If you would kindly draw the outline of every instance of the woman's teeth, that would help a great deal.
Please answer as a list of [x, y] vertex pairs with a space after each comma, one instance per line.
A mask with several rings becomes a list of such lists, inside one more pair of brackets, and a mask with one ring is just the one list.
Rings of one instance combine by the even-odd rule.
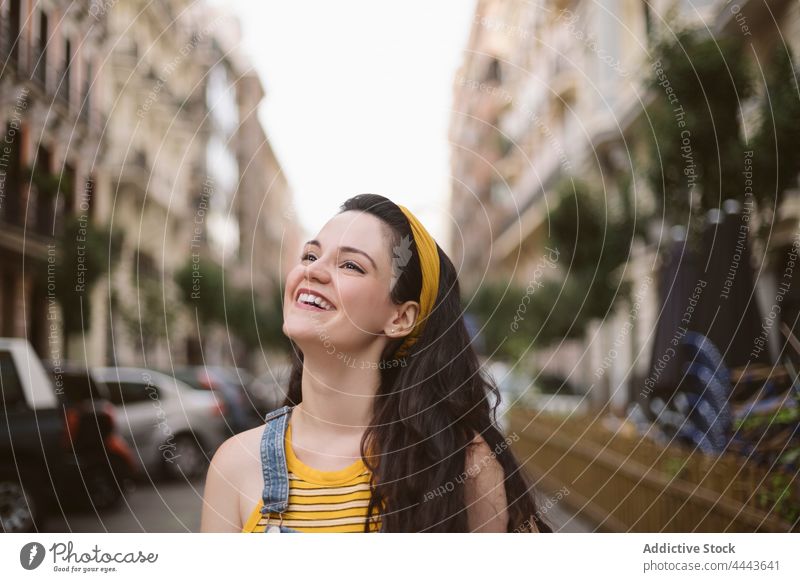
[[298, 301], [304, 303], [309, 303], [328, 311], [332, 310], [334, 308], [328, 302], [321, 298], [310, 294], [301, 293], [298, 298]]

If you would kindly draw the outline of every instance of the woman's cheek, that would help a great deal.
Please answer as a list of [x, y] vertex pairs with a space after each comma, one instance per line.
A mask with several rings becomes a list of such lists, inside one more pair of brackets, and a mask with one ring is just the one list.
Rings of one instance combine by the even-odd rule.
[[353, 307], [347, 309], [347, 314], [352, 314], [350, 317], [360, 330], [376, 330], [383, 327], [385, 306], [375, 300], [375, 294], [357, 297], [348, 303]]

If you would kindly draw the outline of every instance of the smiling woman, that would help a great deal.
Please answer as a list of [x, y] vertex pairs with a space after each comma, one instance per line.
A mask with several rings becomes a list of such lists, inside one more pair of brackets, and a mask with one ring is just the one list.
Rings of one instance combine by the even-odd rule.
[[293, 366], [284, 406], [268, 414], [264, 425], [232, 437], [214, 454], [207, 478], [201, 524], [202, 531], [293, 532], [482, 532], [552, 531], [537, 511], [532, 488], [508, 444], [513, 440], [500, 434], [494, 416], [500, 392], [481, 368], [463, 320], [457, 273], [452, 263], [411, 211], [378, 194], [362, 194], [347, 200], [313, 240], [307, 242], [285, 282], [283, 332], [291, 339]]

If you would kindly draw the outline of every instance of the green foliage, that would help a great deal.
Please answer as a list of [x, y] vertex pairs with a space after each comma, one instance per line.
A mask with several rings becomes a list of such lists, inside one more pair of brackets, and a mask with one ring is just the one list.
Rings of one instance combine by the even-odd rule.
[[629, 213], [624, 209], [621, 217], [610, 217], [598, 200], [600, 196], [591, 191], [586, 184], [573, 180], [567, 180], [557, 188], [557, 202], [553, 204], [549, 215], [550, 237], [548, 247], [559, 253], [557, 263], [542, 268], [525, 287], [495, 283], [482, 284], [469, 308], [485, 323], [483, 333], [487, 352], [502, 358], [518, 359], [531, 349], [531, 344], [547, 346], [566, 338], [577, 338], [583, 335], [590, 319], [605, 317], [615, 302], [629, 293], [627, 284], [619, 284], [618, 267], [627, 260], [631, 241], [639, 234]]
[[663, 197], [662, 201], [670, 218], [679, 223], [687, 223], [690, 211], [702, 213], [711, 208], [719, 208], [723, 200], [733, 198], [743, 201], [744, 196], [741, 179], [745, 147], [740, 135], [739, 105], [752, 94], [752, 85], [744, 56], [744, 45], [740, 35], [720, 38], [711, 37], [698, 30], [681, 30], [673, 37], [664, 38], [654, 49], [654, 63], [662, 65], [652, 67], [649, 85], [655, 97], [647, 112], [653, 128], [648, 177], [652, 191]]
[[796, 490], [796, 475], [779, 472], [770, 474], [764, 486], [759, 490], [758, 499], [758, 504], [762, 509], [779, 516], [788, 523], [795, 523], [800, 516], [800, 497]]
[[795, 186], [800, 167], [800, 95], [793, 57], [789, 46], [779, 42], [766, 66], [764, 94], [759, 105], [759, 127], [752, 141], [753, 159], [753, 193], [762, 216], [762, 237], [766, 237], [772, 227], [773, 208], [779, 208], [786, 190]]
[[[648, 108], [648, 117], [653, 129], [648, 177], [652, 191], [659, 195], [669, 218], [674, 222], [687, 224], [690, 212], [697, 216], [712, 208], [719, 208], [725, 199], [732, 198], [742, 203], [747, 202], [745, 178], [745, 152], [752, 151], [752, 193], [760, 218], [761, 229], [756, 235], [765, 240], [773, 226], [774, 209], [779, 208], [786, 190], [796, 185], [800, 166], [800, 94], [792, 52], [784, 43], [778, 43], [771, 57], [764, 62], [763, 90], [759, 91], [757, 107], [757, 127], [746, 129], [742, 126], [741, 105], [754, 95], [756, 86], [762, 82], [761, 74], [751, 70], [746, 63], [742, 35], [712, 37], [702, 30], [682, 30], [675, 36], [663, 40], [654, 48], [654, 61], [661, 64], [661, 72], [654, 66], [648, 83], [656, 98]], [[702, 221], [692, 219], [690, 235], [695, 241]]]
[[175, 275], [175, 280], [181, 292], [181, 298], [186, 305], [191, 308], [192, 316], [196, 313], [200, 324], [209, 324], [213, 322], [224, 322], [225, 317], [224, 286], [224, 271], [217, 263], [203, 259], [197, 260], [190, 259]]
[[783, 464], [787, 464], [796, 463], [800, 458], [800, 446], [795, 446], [785, 451], [779, 458], [779, 463]]
[[559, 203], [551, 212], [549, 218], [551, 244], [559, 253], [561, 266], [565, 274], [562, 296], [557, 307], [575, 315], [574, 327], [564, 332], [566, 336], [580, 336], [585, 332], [586, 324], [592, 319], [605, 317], [616, 301], [628, 296], [628, 284], [621, 284], [616, 269], [627, 261], [634, 238], [641, 235], [630, 209], [625, 207], [619, 216], [609, 212], [599, 193], [592, 191], [585, 183], [567, 178], [557, 190]]
[[62, 234], [56, 242], [57, 256], [55, 260], [53, 277], [55, 297], [62, 309], [65, 336], [87, 330], [91, 319], [91, 290], [99, 278], [107, 272], [109, 263], [114, 263], [119, 256], [120, 240], [118, 236], [111, 236], [109, 231], [98, 228], [88, 221], [80, 221], [74, 217], [66, 220]]
[[289, 350], [290, 345], [288, 339], [282, 331], [283, 316], [282, 311], [282, 297], [280, 289], [276, 288], [272, 295], [270, 302], [266, 304], [253, 295], [249, 289], [233, 289], [228, 291], [231, 295], [228, 299], [228, 325], [245, 344], [249, 349], [255, 349], [268, 345], [274, 348]]
[[230, 333], [236, 336], [251, 350], [267, 345], [278, 348], [288, 349], [289, 343], [282, 331], [282, 296], [278, 287], [266, 304], [255, 296], [250, 288], [241, 288], [226, 283], [224, 270], [216, 262], [203, 260], [196, 262], [190, 259], [176, 274], [176, 282], [180, 290], [183, 301], [197, 317], [201, 325], [219, 325], [226, 326]]
[[154, 346], [157, 339], [165, 338], [175, 320], [176, 306], [174, 301], [160, 279], [149, 275], [141, 275], [135, 283], [133, 305], [120, 305], [117, 309], [130, 337], [142, 347], [142, 351], [146, 354]]
[[778, 409], [774, 412], [762, 414], [750, 414], [735, 421], [735, 429], [744, 431], [778, 425], [791, 425], [800, 421], [800, 406], [787, 406]]
[[688, 459], [674, 456], [667, 457], [664, 457], [662, 461], [662, 471], [667, 474], [671, 478], [678, 478], [687, 466]]
[[29, 167], [25, 168], [23, 175], [25, 180], [30, 181], [35, 186], [39, 193], [53, 198], [58, 192], [73, 192], [73, 185], [71, 179], [66, 173], [62, 174], [52, 174], [43, 170], [40, 165], [39, 166]]

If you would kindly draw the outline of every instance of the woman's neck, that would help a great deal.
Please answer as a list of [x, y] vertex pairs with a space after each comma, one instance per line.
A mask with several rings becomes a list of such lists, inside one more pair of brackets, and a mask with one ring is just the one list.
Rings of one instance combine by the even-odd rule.
[[353, 358], [349, 363], [325, 353], [317, 354], [312, 352], [304, 354], [304, 365], [301, 385], [302, 393], [301, 413], [303, 426], [313, 428], [315, 432], [343, 436], [363, 433], [371, 421], [374, 399], [380, 383], [380, 369], [360, 365], [360, 360]]

